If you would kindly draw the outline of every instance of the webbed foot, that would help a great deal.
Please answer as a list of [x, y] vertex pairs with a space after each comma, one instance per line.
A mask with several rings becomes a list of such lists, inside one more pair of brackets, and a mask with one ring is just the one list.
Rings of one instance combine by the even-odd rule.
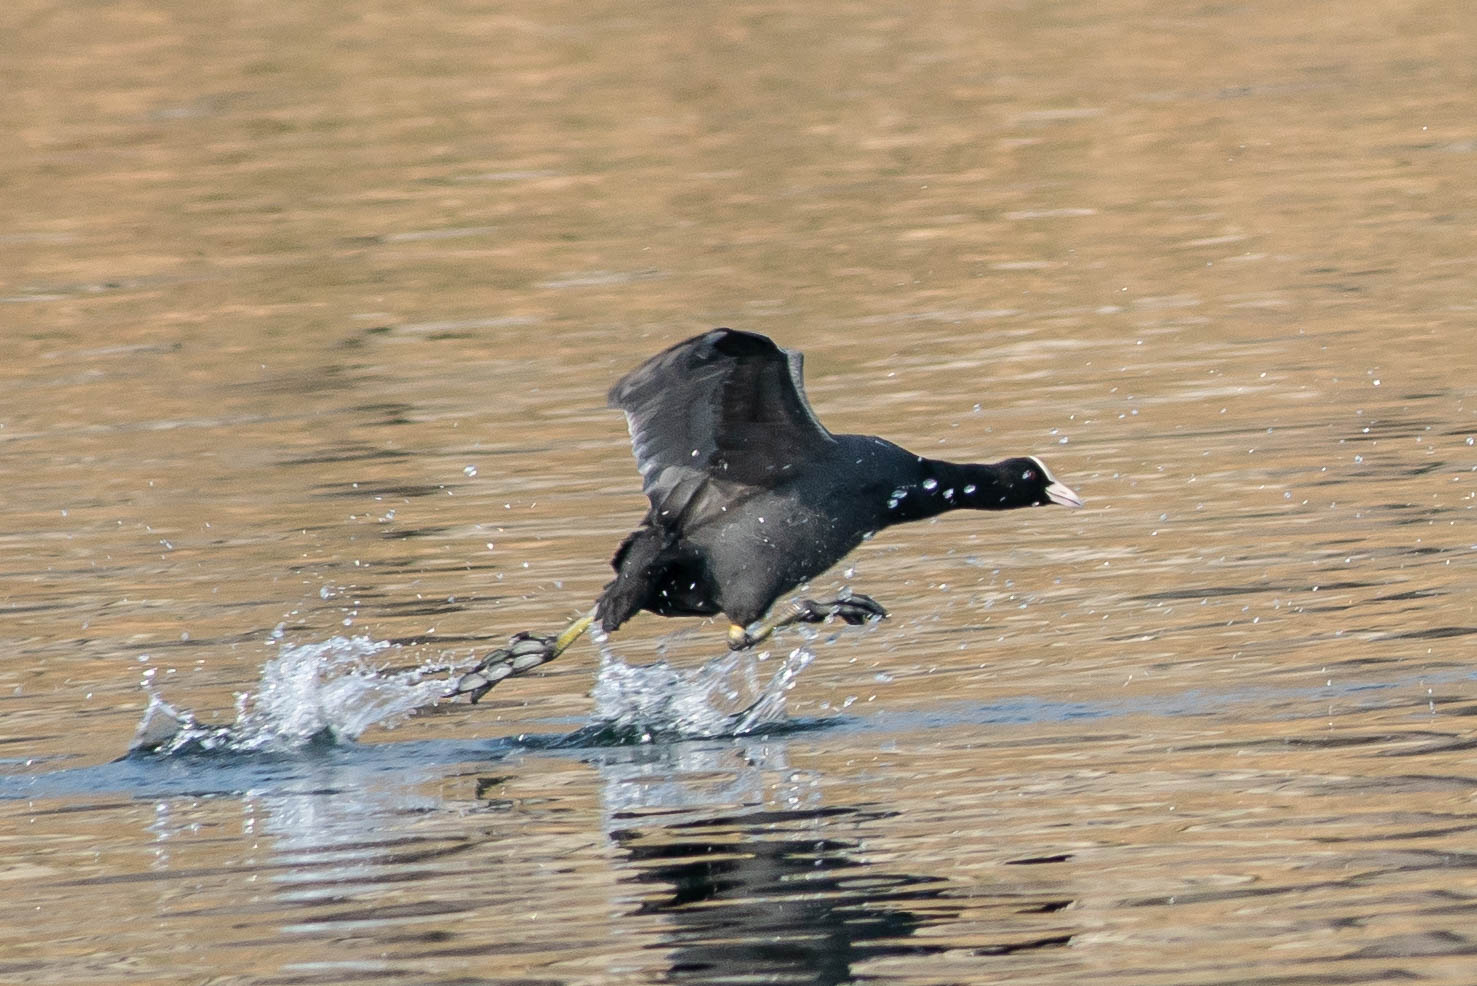
[[828, 601], [798, 600], [794, 605], [801, 611], [796, 617], [796, 622], [822, 622], [831, 617], [838, 617], [849, 625], [859, 625], [871, 620], [887, 619], [887, 610], [870, 597], [862, 594], [851, 594], [850, 596]]
[[463, 674], [444, 698], [467, 695], [471, 704], [475, 704], [499, 682], [508, 677], [528, 671], [552, 660], [557, 656], [554, 637], [522, 632], [511, 637], [508, 645], [491, 652], [470, 671]]
[[593, 611], [574, 622], [556, 637], [525, 632], [513, 634], [507, 645], [491, 652], [472, 669], [461, 676], [445, 698], [467, 695], [471, 704], [475, 704], [493, 687], [503, 679], [529, 671], [553, 660], [561, 654], [592, 625], [594, 617]]
[[797, 623], [819, 623], [836, 616], [849, 625], [859, 625], [868, 621], [886, 619], [888, 614], [884, 607], [868, 596], [854, 593], [834, 600], [820, 601], [800, 598], [789, 603], [789, 612], [745, 627], [734, 625], [729, 630], [729, 649], [739, 650], [751, 647], [767, 638], [776, 630]]

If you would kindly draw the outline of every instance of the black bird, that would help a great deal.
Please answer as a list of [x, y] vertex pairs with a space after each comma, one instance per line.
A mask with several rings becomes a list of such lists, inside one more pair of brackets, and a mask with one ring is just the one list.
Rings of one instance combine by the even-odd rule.
[[593, 624], [612, 632], [642, 609], [666, 616], [728, 616], [730, 648], [749, 648], [782, 626], [837, 617], [852, 625], [888, 615], [873, 599], [857, 593], [830, 601], [795, 600], [783, 614], [764, 619], [777, 597], [831, 567], [871, 534], [894, 524], [929, 518], [953, 509], [1001, 510], [1055, 503], [1078, 508], [1083, 502], [1035, 457], [1010, 458], [991, 464], [961, 464], [925, 458], [878, 437], [830, 433], [816, 418], [803, 392], [801, 353], [782, 349], [764, 335], [719, 328], [670, 347], [628, 373], [609, 392], [609, 405], [625, 412], [650, 508], [639, 527], [624, 539], [611, 561], [617, 576], [605, 586], [593, 609], [555, 637], [520, 632], [461, 677], [450, 695], [468, 694], [474, 703], [498, 682], [553, 660]]

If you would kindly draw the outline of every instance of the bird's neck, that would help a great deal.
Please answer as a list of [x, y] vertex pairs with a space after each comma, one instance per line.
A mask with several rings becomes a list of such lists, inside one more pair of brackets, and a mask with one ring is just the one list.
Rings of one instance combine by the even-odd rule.
[[897, 485], [887, 498], [887, 524], [893, 524], [925, 519], [956, 509], [1004, 510], [1021, 505], [1013, 495], [1011, 485], [1000, 464], [964, 464], [918, 457], [916, 475], [908, 482]]

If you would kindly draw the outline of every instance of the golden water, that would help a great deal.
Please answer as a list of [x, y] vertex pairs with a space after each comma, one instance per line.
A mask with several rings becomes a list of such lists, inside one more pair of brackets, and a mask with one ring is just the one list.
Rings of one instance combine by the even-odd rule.
[[[0, 608], [8, 632], [0, 675], [0, 980], [37, 983], [614, 982], [1192, 983], [1477, 981], [1477, 777], [1473, 757], [1477, 454], [1473, 17], [1464, 3], [1023, 4], [247, 3], [17, 3], [0, 18], [0, 203]], [[918, 451], [962, 459], [1035, 452], [1089, 501], [1086, 510], [959, 516], [884, 533], [816, 585], [870, 592], [894, 614], [880, 627], [821, 634], [789, 700], [792, 717], [831, 724], [763, 737], [556, 751], [516, 739], [566, 734], [589, 719], [596, 650], [583, 643], [541, 674], [503, 684], [478, 707], [441, 706], [350, 747], [282, 759], [118, 764], [153, 688], [203, 718], [225, 722], [278, 648], [347, 634], [400, 642], [398, 664], [465, 662], [518, 629], [555, 629], [599, 592], [613, 546], [644, 509], [621, 418], [603, 407], [608, 384], [650, 352], [719, 323], [764, 332], [806, 353], [810, 399], [833, 430], [879, 432]], [[625, 660], [694, 666], [722, 651], [722, 627], [645, 617], [611, 641]]]

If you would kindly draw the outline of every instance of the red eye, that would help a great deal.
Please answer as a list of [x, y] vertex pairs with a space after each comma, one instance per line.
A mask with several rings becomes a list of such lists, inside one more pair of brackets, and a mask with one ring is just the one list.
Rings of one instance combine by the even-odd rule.
[[1036, 475], [1035, 471], [1031, 469], [1027, 469], [1022, 474], [1022, 480], [1028, 482], [1036, 480]]

